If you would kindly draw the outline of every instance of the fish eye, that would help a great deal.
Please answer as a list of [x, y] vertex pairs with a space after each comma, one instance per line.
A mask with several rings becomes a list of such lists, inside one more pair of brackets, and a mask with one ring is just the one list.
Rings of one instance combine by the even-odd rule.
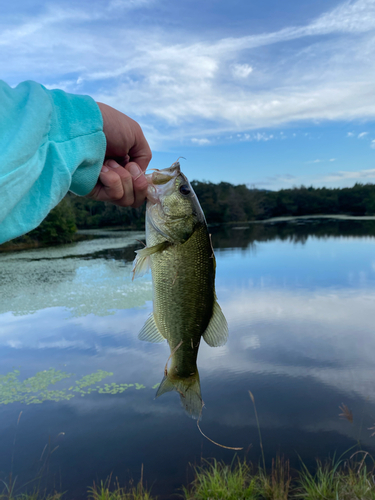
[[188, 186], [186, 185], [181, 185], [179, 189], [180, 193], [184, 195], [189, 195], [191, 191], [190, 190]]

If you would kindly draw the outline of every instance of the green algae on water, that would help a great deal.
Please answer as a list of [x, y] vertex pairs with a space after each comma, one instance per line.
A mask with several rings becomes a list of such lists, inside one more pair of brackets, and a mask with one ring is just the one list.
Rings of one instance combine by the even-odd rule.
[[67, 401], [77, 396], [83, 397], [92, 393], [116, 395], [114, 394], [121, 394], [128, 389], [133, 387], [138, 390], [147, 388], [143, 384], [135, 383], [106, 383], [98, 386], [105, 378], [111, 377], [115, 374], [102, 370], [98, 370], [91, 374], [86, 375], [77, 380], [68, 388], [51, 388], [56, 384], [66, 379], [72, 379], [76, 375], [51, 368], [50, 369], [38, 372], [35, 376], [20, 380], [21, 372], [16, 369], [4, 375], [0, 375], [0, 405], [4, 405], [12, 403], [35, 404], [40, 404], [46, 401]]

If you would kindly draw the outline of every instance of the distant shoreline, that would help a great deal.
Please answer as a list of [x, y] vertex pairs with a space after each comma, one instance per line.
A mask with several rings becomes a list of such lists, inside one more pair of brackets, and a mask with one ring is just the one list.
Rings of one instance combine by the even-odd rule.
[[[81, 241], [93, 239], [102, 236], [109, 236], [121, 231], [131, 232], [140, 228], [122, 226], [110, 226], [101, 228], [89, 229], [78, 229], [70, 242], [65, 242], [53, 244], [47, 244], [33, 240], [25, 242], [17, 242], [13, 243], [13, 240], [0, 245], [0, 253], [40, 248], [45, 248], [64, 245]], [[320, 215], [282, 216], [259, 220], [243, 220], [219, 223], [208, 224], [209, 227], [228, 226], [232, 226], [236, 229], [243, 229], [254, 224], [269, 224], [287, 222], [291, 222], [301, 220], [317, 220], [322, 219], [326, 220], [375, 221], [375, 216], [359, 216], [336, 214], [322, 214]], [[234, 227], [240, 225], [246, 225], [246, 227]]]
[[13, 239], [0, 245], [0, 253], [8, 252], [13, 251], [18, 251], [37, 248], [44, 248], [64, 245], [94, 238], [93, 236], [80, 234], [80, 230], [76, 230], [78, 231], [72, 236], [72, 240], [69, 242], [64, 242], [53, 244], [46, 244], [42, 242], [36, 240], [32, 240], [24, 242], [17, 242], [13, 243]]

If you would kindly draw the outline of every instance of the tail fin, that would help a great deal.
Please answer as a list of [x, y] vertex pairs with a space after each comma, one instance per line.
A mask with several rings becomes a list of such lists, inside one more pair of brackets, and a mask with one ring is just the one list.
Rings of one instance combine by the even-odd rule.
[[171, 377], [169, 372], [163, 379], [156, 394], [156, 398], [167, 392], [175, 390], [180, 394], [181, 403], [187, 414], [197, 420], [201, 414], [203, 402], [202, 402], [199, 378], [199, 374], [197, 370], [195, 375], [185, 378], [177, 377], [175, 376]]

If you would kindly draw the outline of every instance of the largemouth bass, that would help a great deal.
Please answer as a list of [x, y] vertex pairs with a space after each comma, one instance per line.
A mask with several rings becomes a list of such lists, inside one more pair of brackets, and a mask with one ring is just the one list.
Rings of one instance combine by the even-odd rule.
[[202, 402], [199, 375], [197, 367], [197, 358], [201, 337], [211, 346], [220, 346], [226, 343], [228, 332], [227, 322], [216, 299], [215, 288], [215, 258], [204, 214], [192, 187], [180, 169], [180, 165], [177, 161], [171, 167], [149, 174], [148, 179], [150, 183], [147, 196], [146, 219], [146, 247], [136, 252], [137, 256], [134, 262], [133, 277], [141, 275], [151, 268], [153, 284], [153, 314], [149, 317], [139, 335], [140, 340], [152, 342], [168, 341], [171, 352], [170, 368], [165, 370], [165, 374], [157, 392], [156, 398], [166, 392], [174, 390], [180, 394], [181, 402], [187, 413], [194, 418], [198, 418], [202, 408]]

